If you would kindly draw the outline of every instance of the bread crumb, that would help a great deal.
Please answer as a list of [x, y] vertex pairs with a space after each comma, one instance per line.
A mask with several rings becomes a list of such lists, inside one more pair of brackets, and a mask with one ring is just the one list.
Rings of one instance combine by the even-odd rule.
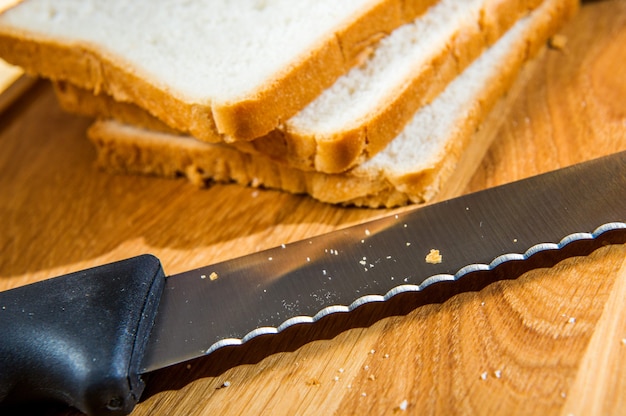
[[189, 181], [194, 185], [200, 188], [206, 186], [205, 180], [199, 167], [193, 165], [189, 165], [185, 170], [185, 173]]
[[228, 388], [231, 384], [231, 382], [229, 381], [225, 381], [218, 387], [217, 388], [217, 389]]
[[217, 280], [219, 276], [218, 275], [216, 272], [212, 272], [209, 277], [211, 281], [213, 281]]
[[402, 411], [406, 411], [408, 407], [408, 400], [404, 399], [399, 405], [393, 409], [395, 411], [393, 412]]
[[495, 369], [494, 374], [496, 378], [501, 378], [502, 372], [501, 370], [496, 370]]
[[431, 249], [429, 253], [425, 258], [425, 261], [430, 264], [438, 264], [442, 262], [442, 255], [441, 255], [439, 250], [435, 249]]
[[487, 372], [483, 372], [480, 377], [481, 377], [482, 380], [486, 380], [488, 376], [488, 373]]
[[374, 375], [370, 375], [368, 378], [368, 380], [373, 381], [375, 380], [375, 376]]
[[207, 276], [204, 274], [203, 274], [199, 277], [202, 279], [206, 279]]
[[556, 34], [550, 39], [548, 43], [550, 48], [561, 51], [562, 50], [566, 47], [567, 41], [567, 37], [564, 35], [560, 34]]

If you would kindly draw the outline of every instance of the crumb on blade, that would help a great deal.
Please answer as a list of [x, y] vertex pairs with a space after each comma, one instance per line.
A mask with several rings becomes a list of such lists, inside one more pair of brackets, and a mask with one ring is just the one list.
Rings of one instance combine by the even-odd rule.
[[442, 262], [442, 255], [441, 255], [439, 250], [435, 249], [431, 249], [429, 253], [425, 258], [425, 261], [430, 264], [438, 264]]
[[218, 275], [216, 272], [212, 272], [209, 277], [210, 280], [213, 281], [217, 280], [219, 276]]
[[554, 49], [559, 51], [564, 49], [567, 43], [567, 37], [561, 34], [557, 34], [550, 38], [548, 44], [550, 48]]

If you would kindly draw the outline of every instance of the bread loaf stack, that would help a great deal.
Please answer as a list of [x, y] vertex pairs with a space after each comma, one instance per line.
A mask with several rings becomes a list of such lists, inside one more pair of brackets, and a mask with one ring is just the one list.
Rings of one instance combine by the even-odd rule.
[[298, 0], [241, 0], [128, 2], [120, 0], [26, 0], [0, 16], [0, 57], [35, 74], [53, 80], [60, 102], [66, 110], [99, 118], [87, 132], [98, 151], [98, 164], [112, 171], [150, 174], [170, 177], [185, 176], [198, 185], [222, 180], [307, 194], [324, 202], [374, 207], [426, 202], [445, 192], [455, 175], [467, 175], [485, 151], [524, 78], [525, 67], [578, 8], [578, 0]]

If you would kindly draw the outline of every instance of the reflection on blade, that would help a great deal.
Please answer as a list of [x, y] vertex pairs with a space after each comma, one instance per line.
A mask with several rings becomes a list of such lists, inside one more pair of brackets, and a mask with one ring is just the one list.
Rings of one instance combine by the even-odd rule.
[[566, 237], [557, 244], [550, 243], [538, 244], [532, 247], [523, 254], [512, 253], [499, 256], [489, 264], [472, 264], [464, 267], [455, 274], [441, 274], [432, 276], [425, 280], [419, 285], [406, 284], [394, 287], [384, 295], [366, 295], [359, 298], [349, 305], [334, 305], [326, 307], [313, 316], [295, 316], [285, 321], [277, 327], [260, 327], [250, 332], [240, 339], [234, 338], [223, 339], [213, 344], [206, 351], [206, 355], [222, 347], [240, 345], [255, 337], [263, 335], [276, 334], [295, 324], [311, 324], [332, 313], [347, 313], [367, 303], [378, 302], [383, 302], [401, 293], [421, 291], [432, 284], [449, 281], [455, 281], [468, 274], [480, 271], [489, 271], [508, 261], [522, 261], [527, 259], [531, 256], [547, 250], [558, 250], [575, 241], [597, 238], [607, 231], [626, 230], [626, 223], [615, 222], [603, 225], [592, 233], [577, 233]]
[[[383, 301], [402, 293], [422, 291], [437, 282], [473, 280], [471, 276], [532, 257], [545, 252], [560, 250], [578, 241], [602, 239], [605, 234], [626, 231], [626, 152], [584, 164], [399, 214], [325, 235], [173, 276], [167, 279], [166, 287], [144, 361], [144, 371], [150, 371], [203, 355], [229, 345], [238, 345], [260, 335], [276, 333], [296, 324], [312, 323], [330, 314], [350, 311], [364, 304]], [[432, 248], [440, 250], [442, 262], [433, 264], [424, 260]]]

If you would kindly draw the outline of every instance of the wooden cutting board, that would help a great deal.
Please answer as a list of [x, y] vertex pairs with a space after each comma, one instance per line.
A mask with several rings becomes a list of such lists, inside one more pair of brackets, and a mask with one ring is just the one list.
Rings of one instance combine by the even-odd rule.
[[[247, 348], [231, 350], [153, 374], [143, 400], [132, 415], [351, 414], [558, 414], [619, 414], [626, 406], [626, 245], [605, 246], [585, 257], [570, 258], [552, 267], [529, 272], [514, 280], [495, 283], [480, 291], [458, 295], [441, 304], [422, 306], [403, 316], [384, 318], [363, 328], [348, 328], [328, 339], [312, 339], [305, 328], [277, 341], [262, 340]], [[315, 235], [383, 215], [389, 211], [334, 207], [280, 192], [244, 188], [234, 185], [217, 185], [201, 191], [184, 181], [110, 175], [93, 169], [95, 153], [83, 136], [90, 120], [61, 113], [47, 84], [38, 84], [0, 116], [0, 291], [57, 275], [147, 252], [158, 255], [170, 274]], [[626, 1], [586, 2], [577, 18], [563, 31], [568, 43], [560, 50], [550, 50], [540, 61], [531, 80], [465, 192], [482, 189], [626, 149]], [[47, 408], [51, 415], [69, 411]]]

